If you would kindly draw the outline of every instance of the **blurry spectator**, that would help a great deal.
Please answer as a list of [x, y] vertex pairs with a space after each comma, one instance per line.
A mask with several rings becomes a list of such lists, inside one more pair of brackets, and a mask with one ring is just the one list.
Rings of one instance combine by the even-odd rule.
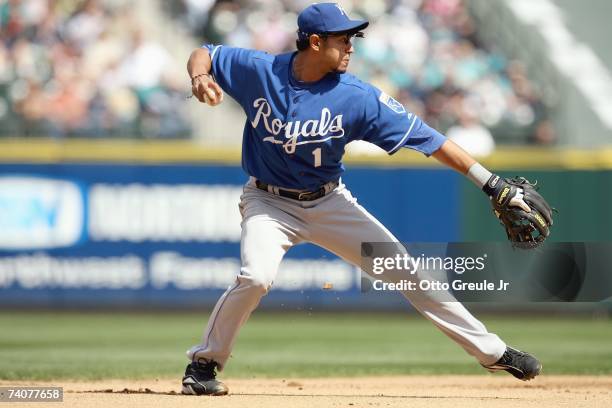
[[32, 81], [28, 82], [23, 82], [23, 84], [27, 89], [25, 95], [14, 108], [31, 124], [28, 131], [24, 136], [32, 135], [32, 133], [42, 132], [48, 128], [47, 123], [48, 112], [47, 114], [48, 103], [47, 96], [37, 82]]
[[[124, 9], [130, 2], [126, 0], [87, 0], [79, 2], [56, 0], [0, 0], [0, 134], [65, 137], [74, 136], [112, 136], [189, 137], [191, 130], [180, 109], [186, 103], [179, 95], [176, 84], [170, 73], [171, 60], [165, 49], [145, 39], [137, 24]], [[131, 42], [125, 39], [132, 33], [131, 49], [125, 45]]]
[[89, 88], [87, 82], [83, 77], [68, 71], [55, 78], [53, 90], [48, 93], [48, 101], [46, 109], [50, 126], [51, 135], [59, 137], [69, 134], [79, 134], [88, 124], [88, 105], [91, 97]]
[[82, 50], [98, 41], [101, 34], [108, 23], [107, 20], [108, 16], [97, 0], [85, 0], [69, 20], [65, 27], [66, 40], [77, 46]]
[[119, 69], [121, 77], [126, 85], [134, 89], [141, 100], [146, 100], [146, 95], [162, 85], [164, 81], [164, 75], [168, 72], [171, 61], [171, 57], [167, 51], [157, 43], [145, 40], [140, 30], [132, 31], [131, 46]]
[[[470, 128], [492, 129], [507, 142], [551, 143], [554, 139], [553, 129], [546, 117], [546, 108], [523, 72], [497, 54], [484, 49], [478, 38], [474, 23], [462, 0], [340, 0], [344, 8], [352, 15], [369, 19], [372, 23], [366, 31], [364, 39], [354, 41], [355, 49], [350, 70], [359, 77], [374, 84], [403, 103], [409, 109], [422, 116], [433, 126], [444, 132], [454, 126], [470, 123]], [[217, 2], [210, 10], [206, 30], [197, 29], [196, 35], [207, 33], [207, 40], [240, 47], [257, 48], [273, 53], [295, 50], [296, 13], [310, 2], [306, 0], [227, 0]], [[472, 107], [471, 117], [467, 118], [457, 106], [465, 102]]]
[[490, 131], [479, 122], [477, 116], [464, 107], [459, 114], [459, 122], [447, 131], [447, 137], [451, 140], [456, 143], [471, 155], [477, 158], [490, 155], [495, 150], [495, 142]]
[[198, 37], [201, 37], [205, 30], [209, 17], [209, 13], [211, 9], [215, 4], [215, 0], [176, 0], [172, 1], [164, 1], [160, 2], [166, 12], [180, 19], [181, 28], [186, 28], [192, 32]]
[[177, 108], [181, 102], [181, 98], [170, 77], [172, 57], [165, 49], [155, 42], [145, 40], [141, 30], [133, 30], [131, 48], [119, 68], [120, 83], [124, 84], [135, 92], [141, 107], [144, 130], [144, 135], [155, 134], [161, 137], [173, 137], [173, 133], [183, 134], [188, 130], [186, 125], [177, 120], [181, 114]]
[[208, 15], [211, 8], [214, 4], [216, 0], [183, 0], [185, 4], [186, 8], [186, 16], [189, 22], [189, 26], [194, 30], [202, 30], [208, 19]]
[[381, 155], [387, 155], [387, 152], [381, 148], [371, 143], [361, 140], [356, 140], [347, 144], [345, 148], [345, 152], [350, 155], [366, 155], [370, 156]]
[[[172, 68], [172, 61], [167, 51], [149, 39], [128, 13], [129, 0], [0, 0], [0, 133], [51, 134], [57, 137], [120, 135], [155, 137], [187, 137], [191, 129], [183, 116], [183, 102]], [[478, 39], [474, 23], [461, 0], [346, 0], [340, 2], [353, 15], [369, 19], [372, 23], [363, 40], [356, 40], [351, 72], [381, 88], [442, 132], [477, 127], [492, 129], [500, 141], [512, 143], [528, 141], [539, 144], [555, 143], [555, 135], [545, 106], [535, 86], [528, 80], [524, 67], [483, 48]], [[189, 27], [202, 42], [201, 35], [206, 34], [207, 40], [243, 47], [254, 47], [276, 54], [295, 49], [296, 14], [310, 2], [306, 0], [175, 0], [161, 3], [181, 19], [181, 27]], [[470, 113], [467, 119], [465, 105]]]
[[556, 137], [553, 130], [552, 124], [549, 119], [547, 110], [532, 83], [528, 80], [525, 68], [523, 64], [519, 62], [512, 62], [508, 67], [507, 71], [516, 97], [513, 101], [513, 105], [515, 113], [515, 121], [529, 129], [530, 139], [533, 143], [546, 145], [554, 143]]
[[[290, 41], [295, 39], [295, 35], [287, 30], [287, 22], [284, 18], [282, 7], [278, 5], [277, 10], [266, 15], [262, 13], [253, 13], [251, 16], [252, 20], [250, 23], [255, 29], [253, 32], [253, 46], [258, 49], [264, 49], [271, 53], [276, 54], [285, 51], [287, 45]], [[264, 25], [267, 29], [263, 31], [257, 30], [258, 25]]]

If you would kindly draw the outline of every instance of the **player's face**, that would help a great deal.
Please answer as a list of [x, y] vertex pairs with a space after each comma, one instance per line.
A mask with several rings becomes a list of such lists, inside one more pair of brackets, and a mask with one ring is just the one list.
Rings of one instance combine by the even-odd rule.
[[350, 57], [354, 50], [352, 43], [352, 36], [348, 34], [329, 36], [323, 40], [321, 49], [324, 62], [328, 66], [330, 71], [344, 73], [347, 69], [350, 61]]

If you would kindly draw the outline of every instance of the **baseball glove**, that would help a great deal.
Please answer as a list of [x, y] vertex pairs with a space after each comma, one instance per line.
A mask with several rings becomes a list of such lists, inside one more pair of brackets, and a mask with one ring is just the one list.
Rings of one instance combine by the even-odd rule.
[[504, 227], [508, 238], [514, 247], [522, 249], [531, 249], [541, 245], [550, 234], [550, 228], [553, 224], [552, 214], [553, 210], [543, 197], [538, 193], [536, 183], [531, 183], [523, 177], [516, 177], [512, 179], [498, 179], [489, 181], [494, 186], [490, 196], [493, 207], [493, 211]]

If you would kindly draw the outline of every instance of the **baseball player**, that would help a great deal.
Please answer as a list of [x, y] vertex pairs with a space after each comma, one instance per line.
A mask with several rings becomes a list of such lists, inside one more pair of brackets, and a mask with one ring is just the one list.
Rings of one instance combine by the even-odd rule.
[[[358, 139], [370, 142], [393, 154], [402, 148], [409, 148], [434, 158], [465, 175], [492, 198], [498, 197], [501, 210], [513, 208], [529, 214], [532, 210], [525, 199], [523, 189], [491, 173], [455, 144], [433, 129], [387, 94], [346, 72], [353, 52], [352, 39], [361, 36], [369, 21], [350, 19], [345, 11], [336, 3], [318, 3], [305, 8], [298, 16], [297, 52], [273, 55], [258, 51], [218, 45], [206, 45], [192, 52], [187, 67], [192, 83], [192, 93], [201, 102], [214, 106], [222, 102], [226, 92], [240, 104], [247, 117], [243, 134], [242, 167], [249, 176], [239, 206], [242, 215], [241, 268], [235, 281], [218, 301], [211, 315], [201, 343], [187, 351], [190, 361], [182, 381], [182, 393], [200, 395], [223, 395], [228, 393], [228, 387], [216, 378], [216, 371], [224, 369], [240, 329], [272, 285], [284, 254], [295, 244], [310, 242], [329, 250], [353, 265], [361, 266], [361, 242], [398, 242], [397, 238], [361, 205], [341, 181], [343, 170], [342, 157], [347, 143]], [[505, 370], [521, 380], [532, 379], [541, 372], [541, 364], [535, 357], [507, 346], [498, 336], [490, 332], [458, 302], [443, 302], [426, 292], [407, 291], [403, 293], [415, 308], [488, 370]]]

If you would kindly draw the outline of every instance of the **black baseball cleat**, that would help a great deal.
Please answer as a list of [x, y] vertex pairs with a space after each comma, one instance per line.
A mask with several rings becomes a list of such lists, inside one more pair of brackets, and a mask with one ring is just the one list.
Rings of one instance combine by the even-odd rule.
[[542, 369], [542, 364], [533, 356], [529, 354], [510, 347], [507, 347], [502, 357], [495, 363], [489, 366], [483, 366], [491, 372], [503, 370], [508, 372], [520, 380], [527, 381], [532, 379], [539, 375]]
[[187, 365], [184, 376], [182, 380], [182, 394], [189, 395], [211, 395], [216, 396], [223, 395], [227, 395], [229, 390], [227, 386], [216, 379], [216, 368], [218, 364], [214, 361], [207, 361], [202, 359], [201, 362], [193, 362]]

